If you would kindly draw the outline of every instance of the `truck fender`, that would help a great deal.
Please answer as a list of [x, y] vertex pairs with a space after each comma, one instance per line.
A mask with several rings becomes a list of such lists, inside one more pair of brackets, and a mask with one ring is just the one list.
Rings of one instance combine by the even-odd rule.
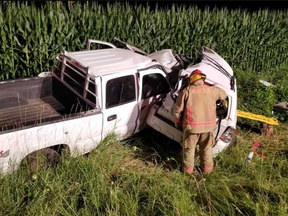
[[44, 169], [56, 164], [60, 161], [61, 157], [65, 158], [70, 156], [70, 150], [68, 145], [66, 144], [58, 144], [60, 145], [56, 145], [37, 150], [32, 152], [25, 156], [21, 159], [20, 166], [29, 168], [33, 172], [40, 168], [44, 168]]

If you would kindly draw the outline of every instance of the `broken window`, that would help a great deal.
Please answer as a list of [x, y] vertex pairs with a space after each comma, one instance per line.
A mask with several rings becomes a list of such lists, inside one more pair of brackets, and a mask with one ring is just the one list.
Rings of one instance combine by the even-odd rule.
[[170, 92], [170, 89], [168, 84], [166, 80], [161, 74], [156, 73], [154, 74], [149, 74], [144, 76], [143, 79], [142, 100], [143, 99], [144, 99], [161, 94], [166, 94]]

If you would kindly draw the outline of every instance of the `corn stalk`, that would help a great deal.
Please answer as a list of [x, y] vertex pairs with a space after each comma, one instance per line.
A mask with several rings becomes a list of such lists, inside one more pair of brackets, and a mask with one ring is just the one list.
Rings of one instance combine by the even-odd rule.
[[256, 12], [250, 12], [243, 10], [235, 10], [208, 8], [202, 10], [194, 6], [179, 6], [174, 5], [170, 8], [153, 10], [149, 5], [134, 5], [127, 3], [113, 3], [101, 4], [97, 2], [88, 2], [70, 1], [66, 4], [60, 1], [54, 2], [48, 1], [40, 7], [23, 2], [0, 2], [0, 80], [38, 75], [41, 71], [49, 71], [53, 64], [56, 54], [65, 50], [74, 51], [86, 49], [86, 42], [88, 38], [97, 39], [112, 42], [114, 37], [119, 38], [140, 48], [149, 53], [162, 49], [170, 48], [176, 52], [183, 54], [193, 59], [197, 59], [198, 51], [202, 46], [207, 46], [215, 50], [222, 56], [235, 68], [253, 71], [270, 71], [277, 67], [288, 63], [288, 16], [287, 10], [278, 11], [260, 10]]

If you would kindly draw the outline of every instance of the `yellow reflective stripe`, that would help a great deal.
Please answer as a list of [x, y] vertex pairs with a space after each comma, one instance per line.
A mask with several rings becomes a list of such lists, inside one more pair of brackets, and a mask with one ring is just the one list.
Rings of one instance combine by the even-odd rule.
[[257, 115], [252, 113], [246, 112], [239, 110], [237, 110], [237, 116], [240, 117], [241, 117], [254, 120], [266, 123], [272, 125], [279, 125], [279, 123], [277, 119], [273, 118], [269, 118], [262, 115]]

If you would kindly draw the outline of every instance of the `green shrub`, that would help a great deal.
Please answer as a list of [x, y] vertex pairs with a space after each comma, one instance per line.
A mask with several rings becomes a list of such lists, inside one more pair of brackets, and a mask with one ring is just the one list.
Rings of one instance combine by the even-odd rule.
[[273, 87], [268, 87], [259, 82], [260, 77], [256, 74], [250, 73], [246, 73], [238, 71], [237, 75], [238, 99], [238, 107], [240, 110], [247, 111], [262, 115], [271, 116], [272, 114], [273, 106], [275, 103], [277, 98], [276, 97], [275, 91]]
[[[287, 117], [286, 113], [277, 111], [273, 112], [273, 106], [277, 103], [281, 102], [288, 101], [288, 67], [286, 66], [276, 68], [272, 71], [268, 71], [260, 73], [253, 72], [249, 72], [235, 69], [235, 72], [237, 76], [238, 98], [238, 109], [241, 110], [269, 117], [277, 117], [281, 121], [286, 121]], [[260, 125], [257, 122], [239, 118], [238, 121], [249, 125]], [[258, 81], [261, 79], [270, 82], [274, 86], [268, 87]]]

